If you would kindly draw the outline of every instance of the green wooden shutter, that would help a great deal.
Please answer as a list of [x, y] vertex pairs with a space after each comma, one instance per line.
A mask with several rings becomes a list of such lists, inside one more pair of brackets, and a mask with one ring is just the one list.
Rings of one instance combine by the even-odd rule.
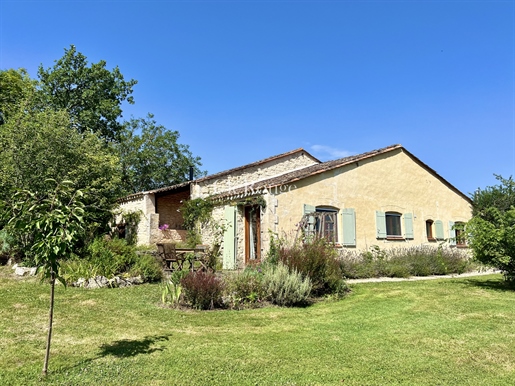
[[[308, 216], [307, 220], [307, 225], [305, 231], [308, 235], [312, 235], [314, 233], [315, 229], [315, 217], [313, 216]], [[304, 215], [316, 212], [316, 207], [308, 204], [304, 204], [303, 207], [303, 213]]]
[[342, 241], [343, 246], [356, 246], [356, 231], [355, 210], [352, 208], [347, 208], [342, 210], [342, 221], [343, 229], [342, 236], [343, 234]]
[[434, 223], [435, 227], [435, 232], [437, 241], [438, 240], [443, 240], [444, 238], [444, 234], [443, 225], [442, 221], [438, 220], [437, 219]]
[[381, 239], [382, 238], [386, 238], [387, 234], [386, 229], [386, 219], [385, 212], [377, 211], [376, 212], [376, 221], [377, 233], [376, 237]]
[[455, 223], [453, 221], [449, 221], [449, 243], [452, 245], [456, 245], [456, 231], [454, 228]]
[[413, 217], [412, 213], [405, 213], [404, 216], [404, 226], [405, 236], [403, 236], [407, 239], [413, 239], [414, 237], [413, 224]]
[[227, 227], [224, 233], [223, 244], [223, 269], [235, 269], [236, 245], [236, 207], [232, 206], [226, 206], [224, 212], [224, 217]]

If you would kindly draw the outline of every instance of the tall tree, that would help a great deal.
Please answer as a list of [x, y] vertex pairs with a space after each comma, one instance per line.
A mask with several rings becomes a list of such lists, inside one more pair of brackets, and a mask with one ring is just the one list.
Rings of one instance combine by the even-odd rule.
[[497, 176], [496, 177], [500, 183], [495, 186], [491, 186], [482, 190], [478, 188], [473, 197], [473, 217], [467, 224], [465, 230], [475, 258], [482, 263], [493, 266], [503, 271], [506, 281], [515, 287], [515, 182], [511, 177], [507, 179]]
[[21, 102], [27, 95], [27, 94], [35, 89], [36, 82], [32, 80], [24, 69], [14, 70], [16, 69], [9, 69], [7, 70], [0, 70], [0, 124], [4, 124], [13, 111], [17, 110]]
[[58, 109], [65, 109], [69, 113], [74, 127], [79, 133], [94, 132], [107, 141], [118, 141], [122, 125], [118, 120], [122, 115], [122, 102], [126, 101], [133, 105], [132, 88], [137, 82], [136, 80], [125, 81], [118, 67], [110, 71], [106, 67], [106, 62], [102, 60], [88, 66], [87, 58], [77, 50], [72, 44], [69, 49], [65, 49], [65, 53], [63, 57], [56, 61], [54, 66], [45, 70], [41, 65], [38, 74], [40, 81], [40, 91], [46, 100], [46, 105]]
[[[33, 107], [33, 100], [30, 95], [19, 103], [17, 110], [12, 113], [8, 121], [0, 127], [0, 202], [12, 202], [13, 193], [19, 189], [29, 190], [36, 195], [49, 190], [48, 178], [58, 181], [70, 180], [80, 189], [89, 189], [91, 193], [88, 197], [90, 227], [100, 226], [110, 214], [114, 200], [120, 196], [120, 168], [119, 159], [112, 145], [108, 145], [94, 134], [88, 133], [80, 134], [71, 127], [69, 114], [65, 110], [42, 109]], [[0, 218], [0, 229], [3, 224]]]
[[200, 157], [193, 156], [187, 145], [178, 143], [179, 132], [167, 129], [155, 121], [151, 113], [145, 118], [132, 118], [126, 125], [118, 145], [122, 168], [122, 181], [126, 193], [135, 193], [140, 191], [151, 190], [184, 182], [189, 180], [190, 167], [193, 167], [194, 176], [199, 177], [206, 174], [200, 170], [201, 165]]

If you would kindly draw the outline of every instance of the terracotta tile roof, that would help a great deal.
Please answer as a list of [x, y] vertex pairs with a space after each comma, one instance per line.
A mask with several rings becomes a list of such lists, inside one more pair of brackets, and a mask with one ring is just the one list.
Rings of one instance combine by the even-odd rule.
[[202, 182], [222, 177], [244, 169], [257, 166], [298, 153], [304, 153], [318, 163], [322, 162], [302, 148], [299, 148], [294, 150], [277, 155], [272, 156], [255, 162], [238, 167], [230, 169], [200, 178], [192, 181], [188, 181], [183, 183], [142, 192], [134, 193], [118, 200], [120, 202], [127, 202], [147, 194], [157, 194], [177, 190], [190, 185], [191, 182]]
[[144, 191], [136, 193], [134, 193], [119, 199], [117, 201], [121, 203], [131, 201], [135, 199], [143, 196], [146, 194], [155, 194], [162, 193], [170, 191], [179, 190], [182, 188], [186, 188], [190, 185], [191, 181], [187, 181], [180, 184], [178, 184], [161, 188], [148, 191]]
[[257, 195], [262, 194], [265, 189], [269, 190], [278, 187], [293, 183], [296, 181], [350, 164], [374, 157], [375, 156], [387, 153], [395, 150], [400, 149], [412, 158], [416, 162], [457, 193], [471, 203], [471, 199], [464, 194], [439, 175], [435, 170], [431, 168], [409, 152], [399, 144], [395, 144], [390, 146], [360, 154], [346, 157], [310, 166], [272, 178], [256, 182], [250, 186], [242, 187], [226, 192], [224, 192], [213, 197], [214, 199], [221, 200], [236, 197]]
[[203, 177], [199, 179], [195, 180], [195, 182], [202, 182], [207, 180], [220, 178], [220, 177], [232, 174], [232, 173], [252, 167], [258, 166], [278, 159], [284, 158], [288, 156], [293, 155], [297, 153], [304, 153], [318, 163], [322, 162], [302, 148], [299, 148], [294, 150], [284, 153], [266, 158], [252, 163], [241, 166]]
[[[471, 199], [447, 181], [434, 170], [408, 151], [401, 144], [396, 144], [390, 146], [356, 155], [346, 157], [322, 163], [302, 148], [296, 149], [289, 152], [274, 156], [246, 165], [224, 171], [195, 180], [194, 182], [218, 178], [246, 168], [256, 166], [277, 159], [300, 152], [304, 152], [318, 163], [314, 165], [260, 181], [254, 182], [253, 185], [241, 187], [213, 196], [214, 200], [222, 200], [240, 197], [245, 197], [262, 194], [264, 190], [283, 186], [308, 177], [326, 172], [340, 167], [367, 159], [399, 149], [403, 151], [422, 167], [426, 169], [448, 187], [471, 203]], [[183, 183], [150, 191], [133, 194], [119, 200], [119, 202], [124, 202], [133, 200], [146, 194], [158, 194], [182, 189], [187, 187], [194, 181], [188, 181]]]
[[232, 196], [245, 195], [252, 195], [251, 187], [255, 191], [261, 191], [265, 188], [269, 189], [294, 182], [304, 178], [331, 170], [338, 167], [390, 151], [397, 148], [401, 148], [401, 145], [394, 145], [388, 147], [356, 155], [325, 162], [310, 166], [272, 178], [256, 182], [250, 187], [241, 187], [215, 196], [216, 199], [224, 199]]

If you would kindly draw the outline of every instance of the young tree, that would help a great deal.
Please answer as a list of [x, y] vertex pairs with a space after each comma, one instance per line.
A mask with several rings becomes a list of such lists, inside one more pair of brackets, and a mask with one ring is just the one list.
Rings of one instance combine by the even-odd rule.
[[47, 375], [53, 322], [55, 284], [56, 278], [65, 284], [64, 280], [59, 275], [59, 260], [71, 253], [76, 241], [83, 235], [84, 209], [84, 195], [82, 191], [76, 190], [70, 181], [65, 181], [58, 183], [54, 180], [49, 180], [47, 185], [54, 187], [44, 192], [35, 193], [27, 190], [18, 191], [14, 196], [14, 200], [11, 210], [11, 216], [8, 226], [29, 238], [36, 265], [43, 272], [43, 277], [49, 279], [51, 287], [50, 297], [49, 324], [43, 369], [43, 374]]
[[495, 176], [501, 184], [476, 191], [473, 198], [473, 217], [467, 224], [466, 228], [469, 244], [473, 251], [475, 258], [482, 263], [493, 266], [503, 271], [506, 281], [515, 286], [515, 181], [511, 178], [505, 179], [500, 176]]
[[124, 100], [133, 105], [132, 88], [137, 82], [134, 78], [126, 82], [118, 67], [110, 71], [106, 67], [106, 62], [102, 60], [89, 66], [86, 57], [76, 50], [75, 46], [71, 45], [62, 58], [56, 61], [54, 66], [45, 70], [41, 65], [38, 74], [40, 81], [40, 91], [47, 104], [55, 109], [65, 109], [70, 115], [74, 127], [79, 133], [90, 132], [95, 133], [107, 141], [117, 141], [123, 125], [117, 121], [122, 115], [121, 105]]
[[178, 143], [179, 135], [177, 131], [168, 130], [163, 125], [158, 125], [150, 113], [146, 118], [133, 118], [125, 124], [125, 129], [118, 146], [122, 169], [122, 179], [124, 188], [127, 193], [134, 193], [142, 191], [155, 189], [188, 181], [190, 167], [194, 167], [194, 175], [198, 177], [206, 174], [200, 170], [200, 157], [194, 157], [190, 151], [188, 146]]

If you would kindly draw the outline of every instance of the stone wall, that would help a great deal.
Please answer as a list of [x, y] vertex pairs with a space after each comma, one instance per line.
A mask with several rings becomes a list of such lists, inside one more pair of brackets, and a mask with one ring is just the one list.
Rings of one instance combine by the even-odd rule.
[[[137, 231], [137, 245], [144, 245], [150, 243], [151, 216], [150, 215], [155, 213], [155, 207], [154, 196], [149, 194], [142, 194], [129, 200], [124, 201], [120, 203], [119, 208], [122, 213], [135, 212], [139, 211], [141, 214], [140, 220]], [[122, 215], [118, 215], [116, 219], [117, 224], [122, 221]]]
[[253, 183], [312, 165], [319, 163], [302, 151], [257, 165], [246, 168], [236, 170], [226, 175], [206, 179], [195, 182], [192, 186], [192, 198], [202, 197], [203, 198], [223, 192], [245, 186], [252, 188]]

